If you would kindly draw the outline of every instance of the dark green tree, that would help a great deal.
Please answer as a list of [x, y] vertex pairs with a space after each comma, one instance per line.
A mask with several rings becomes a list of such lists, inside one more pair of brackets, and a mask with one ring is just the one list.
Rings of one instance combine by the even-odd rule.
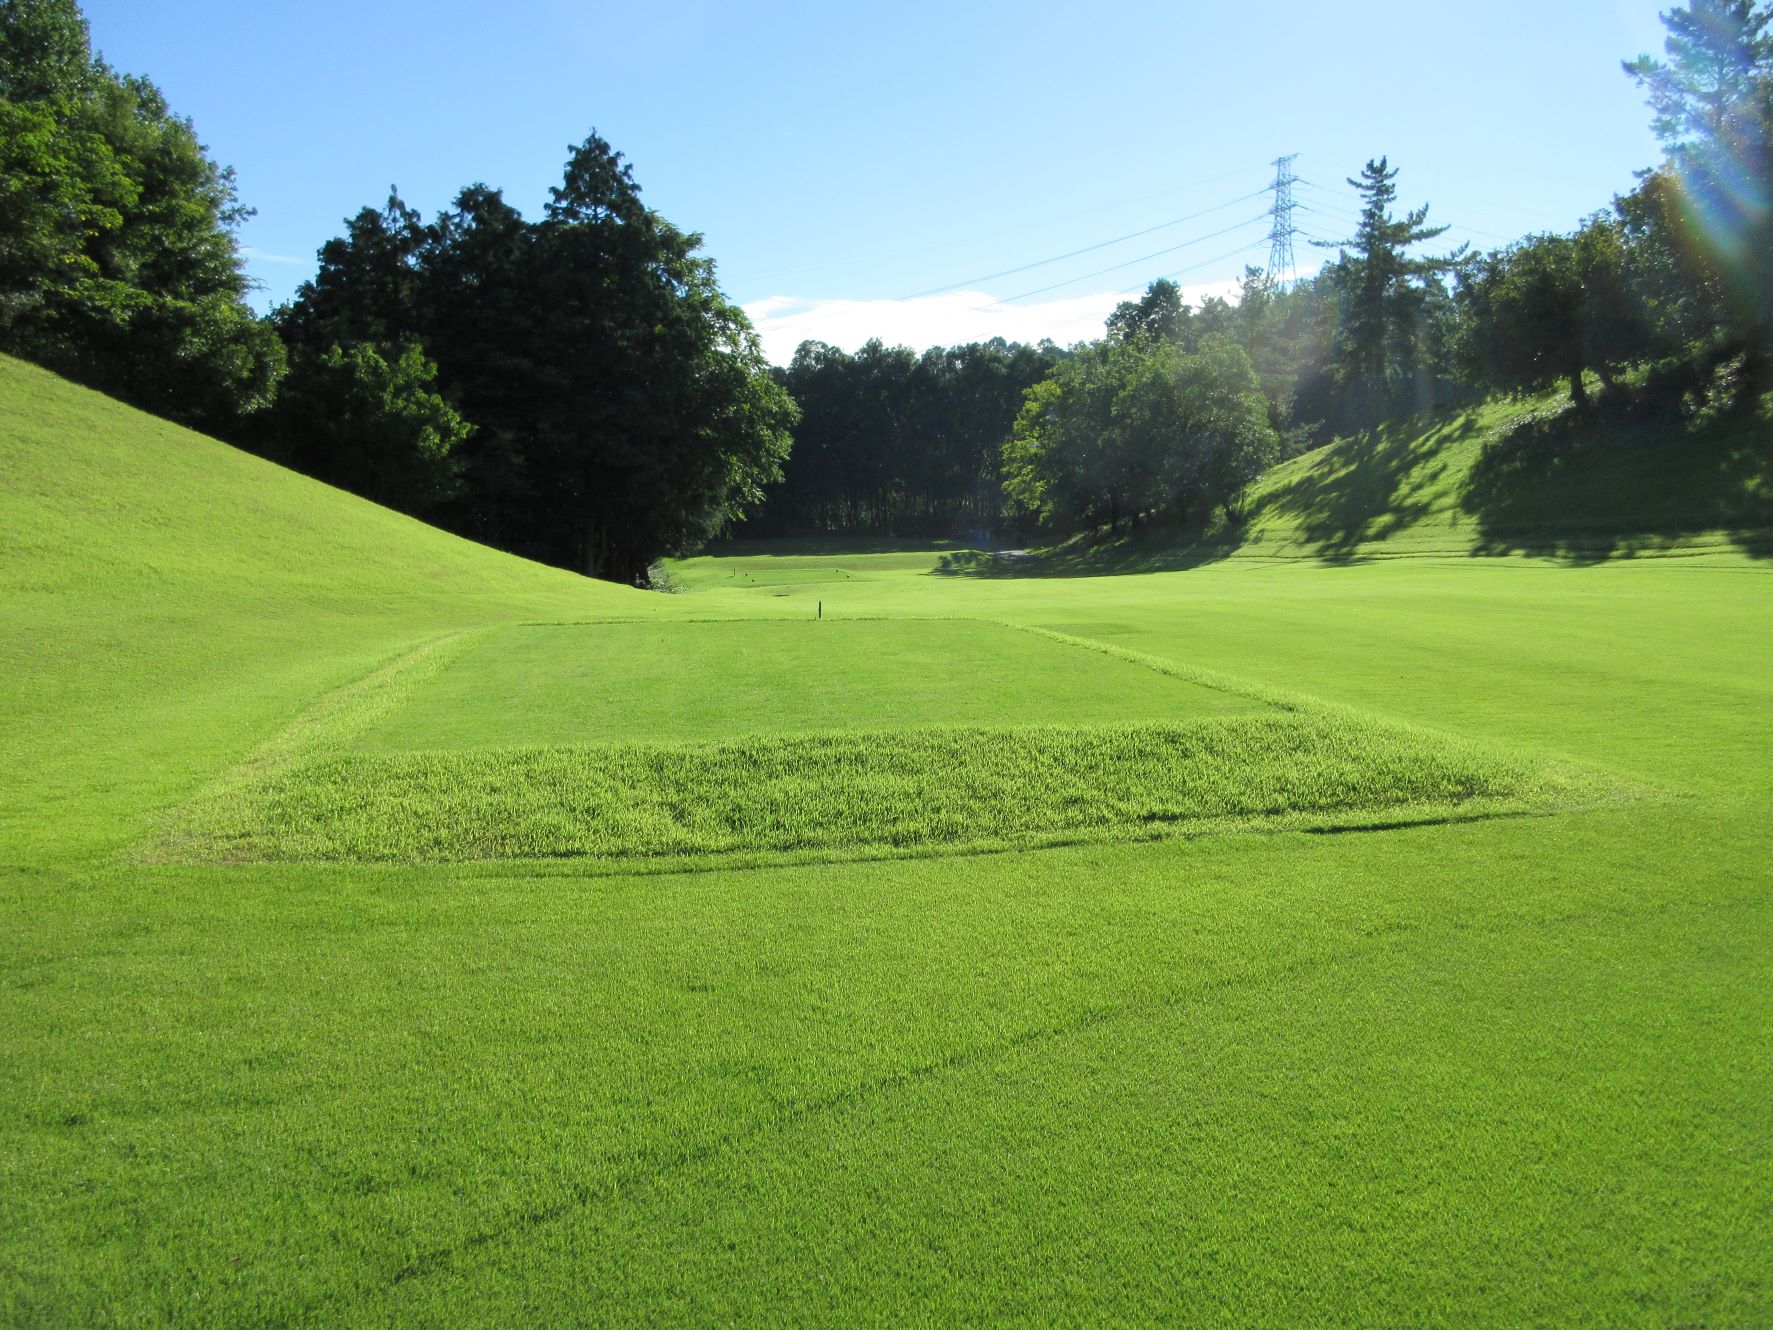
[[163, 415], [224, 432], [269, 403], [283, 365], [279, 343], [244, 303], [250, 284], [240, 264], [233, 230], [248, 212], [238, 203], [231, 171], [213, 164], [188, 121], [173, 114], [157, 88], [145, 78], [118, 75], [90, 53], [85, 25], [73, 0], [0, 0], [0, 201], [0, 346]]
[[1341, 318], [1332, 351], [1334, 370], [1343, 394], [1345, 425], [1365, 425], [1396, 409], [1413, 409], [1426, 405], [1424, 388], [1440, 370], [1439, 337], [1446, 321], [1446, 291], [1439, 278], [1452, 269], [1461, 255], [1423, 256], [1409, 253], [1417, 245], [1439, 237], [1447, 228], [1427, 225], [1428, 205], [1393, 216], [1398, 171], [1383, 157], [1364, 165], [1360, 179], [1347, 182], [1362, 195], [1361, 215], [1354, 237], [1336, 246], [1344, 251], [1331, 276], [1342, 296]]
[[792, 401], [770, 378], [758, 341], [743, 313], [723, 297], [697, 235], [681, 232], [642, 204], [629, 166], [595, 133], [573, 151], [538, 232], [532, 255], [546, 279], [546, 335], [534, 345], [539, 391], [529, 456], [542, 532], [555, 559], [619, 581], [642, 582], [656, 558], [695, 547], [762, 497], [762, 485], [778, 478], [796, 413]]
[[17, 103], [48, 102], [61, 98], [78, 99], [99, 80], [91, 57], [88, 27], [74, 0], [6, 0], [0, 7], [0, 98]]
[[1176, 460], [1166, 478], [1172, 505], [1179, 515], [1204, 517], [1217, 507], [1234, 514], [1245, 488], [1279, 459], [1280, 441], [1255, 367], [1243, 347], [1227, 338], [1207, 336], [1174, 366], [1171, 430], [1182, 446], [1176, 449]]
[[511, 549], [523, 544], [534, 496], [525, 450], [541, 388], [536, 343], [546, 333], [547, 279], [531, 255], [537, 232], [496, 190], [477, 183], [459, 192], [451, 208], [437, 218], [421, 251], [417, 320], [425, 331], [427, 352], [435, 359], [456, 403], [478, 427], [461, 451], [464, 468], [462, 491], [447, 507], [441, 519], [466, 536]]
[[804, 342], [779, 379], [802, 408], [793, 452], [780, 483], [771, 487], [758, 520], [761, 529], [777, 534], [848, 531], [986, 538], [1002, 516], [1001, 453], [1025, 393], [1062, 354], [1055, 348], [993, 341], [926, 350], [922, 355], [872, 339], [854, 355], [821, 342]]
[[123, 212], [140, 195], [137, 186], [100, 135], [79, 127], [52, 103], [0, 101], [0, 344], [23, 352], [44, 336], [51, 309], [96, 281], [100, 271], [91, 251], [101, 236], [122, 226]]
[[278, 457], [302, 472], [402, 511], [423, 514], [456, 493], [461, 464], [457, 453], [471, 426], [435, 389], [437, 370], [414, 341], [393, 348], [358, 342], [347, 348], [334, 346], [317, 355], [301, 352], [294, 357], [271, 418]]
[[1278, 442], [1255, 371], [1243, 349], [1219, 333], [1207, 333], [1188, 351], [1172, 341], [1142, 338], [1098, 343], [1057, 364], [1049, 377], [1028, 391], [1005, 454], [1005, 486], [1010, 499], [1046, 525], [1110, 525], [1151, 513], [1205, 520], [1215, 508], [1233, 509], [1243, 488], [1277, 458]]
[[526, 222], [494, 189], [474, 184], [429, 226], [395, 194], [382, 209], [363, 209], [321, 253], [321, 271], [276, 318], [294, 354], [324, 358], [332, 350], [416, 343], [437, 367], [437, 390], [476, 430], [453, 455], [463, 481], [455, 497], [428, 514], [468, 535], [535, 558], [624, 582], [643, 582], [656, 559], [691, 548], [759, 502], [788, 448], [795, 406], [772, 379], [749, 321], [721, 293], [698, 236], [681, 232], [642, 204], [631, 170], [605, 141], [594, 135], [574, 150], [541, 222]]
[[1757, 0], [1693, 0], [1664, 12], [1666, 62], [1645, 54], [1623, 64], [1626, 72], [1644, 88], [1653, 114], [1652, 129], [1679, 164], [1690, 164], [1708, 172], [1733, 157], [1740, 166], [1752, 165], [1747, 158], [1764, 149], [1767, 65], [1773, 11]]
[[1074, 527], [1105, 521], [1117, 526], [1126, 498], [1118, 489], [1117, 441], [1113, 436], [1112, 411], [1115, 393], [1108, 348], [1094, 345], [1057, 364], [1049, 376], [1028, 390], [1003, 453], [1004, 492], [1012, 504], [1045, 526]]
[[1127, 301], [1120, 303], [1107, 319], [1106, 334], [1110, 341], [1122, 341], [1143, 338], [1176, 341], [1181, 339], [1190, 316], [1189, 308], [1183, 303], [1179, 286], [1167, 279], [1160, 279], [1151, 284], [1138, 302]]
[[420, 321], [420, 265], [432, 238], [419, 213], [402, 202], [397, 188], [391, 188], [388, 200], [380, 210], [365, 207], [347, 221], [345, 235], [327, 241], [320, 249], [317, 276], [300, 287], [293, 302], [277, 312], [276, 320], [286, 345], [320, 354], [332, 346], [363, 342], [390, 345], [418, 336]]
[[1461, 267], [1458, 299], [1463, 313], [1459, 351], [1467, 374], [1481, 386], [1533, 393], [1564, 382], [1579, 409], [1590, 405], [1584, 374], [1594, 371], [1609, 388], [1618, 369], [1649, 354], [1651, 348], [1626, 287], [1624, 229], [1611, 219], [1594, 218], [1573, 236], [1540, 235], [1468, 261]]

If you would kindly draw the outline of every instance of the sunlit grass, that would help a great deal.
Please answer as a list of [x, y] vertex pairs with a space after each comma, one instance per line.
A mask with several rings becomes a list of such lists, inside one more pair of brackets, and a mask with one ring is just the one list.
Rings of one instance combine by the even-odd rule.
[[742, 735], [893, 729], [927, 725], [1078, 724], [1181, 719], [1256, 708], [1265, 704], [1241, 694], [1030, 635], [1000, 623], [958, 619], [808, 619], [538, 624], [499, 629], [468, 646], [446, 669], [357, 737], [355, 745], [368, 751], [627, 741], [723, 740]]
[[1257, 819], [1299, 820], [1413, 810], [1415, 818], [1523, 809], [1581, 789], [1579, 782], [1548, 768], [1413, 731], [1325, 715], [1275, 713], [1184, 723], [1079, 727], [942, 728], [764, 737], [712, 744], [568, 746], [381, 754], [344, 753], [303, 760], [206, 803], [171, 836], [180, 856], [201, 860], [439, 861], [576, 856], [615, 859], [817, 850], [846, 854], [880, 848], [1025, 844], [1062, 836], [1143, 833]]
[[[1329, 567], [1302, 537], [1294, 560], [1238, 556], [1170, 575], [970, 579], [926, 576], [941, 551], [699, 560], [678, 596], [643, 596], [541, 569], [450, 538], [0, 358], [0, 1326], [1147, 1324], [1766, 1327], [1773, 1157], [1773, 598], [1768, 567], [1736, 553], [1640, 558], [1597, 566], [1467, 556], [1477, 533], [1413, 545], [1405, 532], [1356, 552], [1456, 552]], [[463, 710], [447, 760], [498, 763], [538, 737], [674, 753], [760, 741], [870, 746], [878, 733], [1323, 724], [1396, 745], [1395, 792], [1416, 778], [1499, 773], [1513, 793], [1451, 804], [1452, 821], [1416, 821], [1423, 804], [1226, 823], [1129, 823], [1055, 838], [1089, 843], [976, 856], [958, 842], [605, 860], [142, 862], [142, 845], [166, 857], [170, 821], [261, 817], [263, 794], [301, 765], [418, 756], [390, 746], [420, 706]], [[891, 622], [948, 616], [1002, 664], [971, 678], [957, 662], [950, 700], [886, 669], [883, 640], [846, 652], [859, 676], [881, 656], [876, 702], [850, 704], [847, 732], [810, 704], [820, 681], [673, 701], [744, 671], [697, 638], [705, 662], [622, 682], [624, 729], [575, 724], [570, 699], [599, 687], [566, 667], [607, 624], [624, 617], [625, 654], [645, 648], [643, 620], [788, 616], [778, 648], [847, 615]], [[476, 685], [536, 621], [575, 621], [535, 707]], [[1713, 454], [1656, 473], [1671, 529], [1709, 530]], [[1446, 491], [1473, 441], [1398, 444]], [[1246, 708], [1170, 711], [1172, 682]], [[1598, 455], [1598, 508], [1630, 488]], [[1540, 815], [1463, 820], [1484, 799]], [[1055, 690], [1014, 695], [1018, 659]], [[1067, 692], [1102, 710], [1086, 724], [1062, 713]]]
[[[385, 666], [315, 707], [174, 815], [146, 857], [195, 861], [437, 862], [574, 858], [614, 862], [770, 855], [853, 857], [875, 853], [1012, 847], [1231, 828], [1417, 821], [1523, 811], [1598, 792], [1597, 780], [1551, 764], [1057, 631], [964, 620], [541, 625], [441, 639]], [[1142, 719], [1040, 726], [1027, 718], [1067, 711]], [[603, 743], [524, 743], [545, 734], [603, 736]], [[851, 723], [838, 730], [808, 725], [835, 712]]]

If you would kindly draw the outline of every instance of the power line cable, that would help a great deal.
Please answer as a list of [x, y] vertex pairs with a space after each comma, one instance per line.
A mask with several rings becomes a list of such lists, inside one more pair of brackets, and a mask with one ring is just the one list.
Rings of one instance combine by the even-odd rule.
[[[1510, 237], [1470, 226], [1454, 221], [1443, 219], [1442, 223], [1449, 228], [1502, 243], [1512, 243], [1516, 237]], [[1318, 184], [1312, 181], [1301, 178], [1299, 182], [1319, 191], [1346, 205], [1352, 201], [1347, 194]], [[1352, 208], [1344, 207], [1343, 212], [1347, 214], [1347, 220], [1357, 223], [1360, 219], [1359, 213]]]
[[[953, 291], [975, 283], [1023, 272], [1103, 249], [1218, 212], [1269, 193], [1269, 187], [1164, 223], [1049, 258], [910, 295], [895, 297], [880, 303], [895, 304]], [[1273, 218], [1272, 209], [1232, 225], [1136, 258], [968, 309], [969, 314], [1007, 307], [1011, 303], [1141, 264]], [[826, 312], [821, 309], [810, 309], [773, 322], [770, 331], [776, 335], [820, 318]], [[1180, 276], [1242, 254], [1269, 242], [1268, 238], [1182, 268], [1168, 276]]]
[[896, 298], [902, 300], [916, 299], [960, 289], [974, 284], [1017, 274], [1103, 249], [1210, 215], [1263, 195], [1268, 190], [1259, 190], [1213, 207], [1103, 242], [1009, 269], [965, 279], [961, 281]]
[[[900, 303], [963, 288], [973, 283], [1028, 270], [1101, 249], [1217, 212], [1266, 194], [1268, 190], [1258, 190], [1188, 216], [1065, 254], [997, 273], [914, 294], [890, 298], [886, 303]], [[991, 309], [1068, 285], [1119, 270], [1229, 233], [1267, 217], [1266, 212], [1260, 216], [1129, 261], [1030, 291], [990, 301], [983, 305], [973, 307], [969, 312]], [[819, 318], [823, 311], [809, 310], [774, 323], [771, 328], [778, 333]]]
[[1299, 203], [1297, 207], [1328, 218], [1356, 222], [1360, 221], [1360, 214], [1354, 210], [1337, 207], [1318, 201], [1311, 203]]
[[[1212, 258], [1200, 261], [1169, 273], [1163, 274], [1161, 278], [1152, 280], [1169, 280], [1192, 273], [1247, 253], [1258, 252], [1269, 243], [1267, 236], [1263, 238]], [[1122, 291], [1123, 295], [1143, 288], [1136, 286]]]
[[[1049, 216], [1036, 221], [1026, 221], [999, 231], [1005, 235], [1019, 234], [1039, 226], [1072, 221], [1083, 217], [1172, 197], [1180, 193], [1196, 192], [1248, 173], [1242, 167], [1213, 176], [1168, 186], [1162, 189], [1131, 197], [1124, 197], [1070, 212]], [[767, 270], [757, 275], [759, 279], [808, 273], [824, 272], [845, 264], [820, 262]], [[884, 259], [923, 250], [924, 245], [910, 245], [875, 255]]]
[[1040, 288], [995, 300], [976, 309], [990, 309], [1079, 282], [1137, 265], [1236, 231], [1269, 219], [1269, 214], [1265, 212], [1233, 225], [1129, 261], [1098, 270]]

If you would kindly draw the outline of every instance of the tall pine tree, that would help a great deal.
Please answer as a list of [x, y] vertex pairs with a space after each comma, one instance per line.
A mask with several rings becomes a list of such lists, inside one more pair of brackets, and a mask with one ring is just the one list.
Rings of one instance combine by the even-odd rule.
[[1441, 236], [1447, 227], [1427, 225], [1428, 205], [1393, 217], [1398, 171], [1384, 157], [1366, 162], [1360, 178], [1347, 181], [1362, 197], [1361, 215], [1354, 237], [1340, 244], [1339, 282], [1344, 298], [1342, 319], [1333, 348], [1334, 369], [1343, 394], [1346, 424], [1369, 424], [1400, 404], [1417, 404], [1408, 390], [1434, 357], [1425, 342], [1432, 298], [1440, 292], [1438, 279], [1458, 262], [1459, 254], [1430, 257], [1410, 254], [1412, 247]]

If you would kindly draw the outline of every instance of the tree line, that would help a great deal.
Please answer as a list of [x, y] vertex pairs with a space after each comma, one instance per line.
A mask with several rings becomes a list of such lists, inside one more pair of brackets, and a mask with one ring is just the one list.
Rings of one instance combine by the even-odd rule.
[[321, 250], [319, 275], [266, 320], [254, 316], [234, 231], [245, 216], [230, 171], [218, 167], [148, 79], [119, 75], [95, 55], [76, 0], [0, 0], [0, 348], [482, 542], [587, 573], [638, 584], [658, 557], [691, 549], [760, 500], [787, 453], [797, 408], [771, 374], [749, 320], [721, 292], [700, 240], [643, 205], [630, 165], [595, 132], [572, 150], [540, 219], [525, 220], [495, 189], [473, 183], [429, 224], [397, 198], [360, 212]]
[[232, 173], [210, 161], [189, 122], [172, 113], [162, 93], [147, 78], [122, 75], [91, 54], [85, 24], [72, 0], [6, 0], [0, 7], [0, 347], [168, 417], [204, 428], [222, 428], [270, 404], [284, 365], [280, 340], [245, 303], [250, 284], [239, 263], [232, 230], [248, 213], [238, 199]]
[[[1666, 157], [1631, 190], [1566, 234], [1536, 234], [1494, 250], [1423, 252], [1445, 234], [1423, 206], [1399, 208], [1398, 168], [1381, 156], [1348, 182], [1360, 198], [1359, 222], [1316, 275], [1281, 290], [1260, 269], [1246, 269], [1238, 297], [1185, 305], [1175, 284], [1162, 280], [1112, 313], [1100, 339], [1058, 353], [1018, 403], [992, 399], [978, 466], [1003, 478], [1002, 522], [1062, 531], [1156, 517], [1202, 523], [1218, 512], [1234, 517], [1247, 484], [1276, 461], [1334, 437], [1496, 393], [1535, 394], [1563, 386], [1576, 412], [1677, 413], [1725, 391], [1746, 405], [1767, 392], [1773, 369], [1773, 10], [1751, 0], [1697, 0], [1667, 13], [1666, 60], [1643, 56], [1624, 67], [1646, 92]], [[922, 473], [909, 381], [875, 379], [889, 397], [872, 405], [872, 439], [849, 441], [852, 455], [890, 457], [904, 474]], [[792, 392], [805, 404], [848, 380], [854, 368], [815, 343], [796, 356]], [[882, 509], [810, 511], [798, 503], [779, 516], [789, 530], [878, 529]], [[780, 490], [796, 494], [819, 487], [796, 452]], [[869, 363], [909, 362], [911, 352], [870, 345]]]
[[783, 479], [766, 489], [763, 504], [745, 529], [767, 535], [846, 532], [945, 535], [957, 532], [988, 532], [997, 525], [1003, 504], [999, 459], [1007, 421], [1013, 418], [1025, 394], [1066, 354], [1050, 342], [1032, 346], [993, 341], [917, 352], [871, 340], [853, 354], [819, 341], [805, 341], [776, 379], [798, 404], [801, 416]]
[[1189, 305], [1167, 280], [1114, 310], [1099, 340], [1068, 348], [990, 342], [918, 352], [873, 341], [854, 353], [813, 341], [772, 371], [744, 314], [723, 296], [700, 240], [644, 206], [630, 165], [595, 133], [574, 148], [540, 218], [526, 219], [495, 188], [472, 183], [429, 222], [398, 198], [360, 210], [321, 251], [318, 275], [266, 319], [253, 315], [234, 231], [246, 215], [233, 181], [147, 78], [119, 74], [93, 54], [76, 0], [0, 0], [0, 348], [483, 542], [594, 575], [644, 583], [651, 564], [743, 519], [758, 534], [888, 533], [971, 536], [1235, 515], [1247, 484], [1276, 461], [1329, 438], [1486, 394], [1567, 390], [1573, 411], [1679, 411], [1723, 393], [1757, 402], [1773, 379], [1773, 15], [1766, 0], [1696, 0], [1666, 13], [1665, 59], [1642, 57], [1624, 66], [1648, 98], [1665, 159], [1568, 234], [1538, 234], [1487, 252], [1443, 248], [1426, 206], [1400, 207], [1397, 167], [1381, 156], [1355, 177], [1360, 219], [1316, 275], [1285, 288], [1250, 268], [1236, 297]]
[[528, 221], [493, 188], [471, 184], [429, 224], [394, 195], [382, 209], [364, 208], [321, 250], [319, 274], [272, 316], [290, 360], [285, 390], [248, 432], [262, 450], [308, 472], [495, 546], [597, 576], [638, 584], [658, 557], [694, 548], [762, 497], [762, 486], [779, 476], [797, 411], [772, 377], [747, 318], [722, 295], [698, 236], [680, 231], [642, 203], [629, 165], [595, 133], [574, 150], [540, 220]]

